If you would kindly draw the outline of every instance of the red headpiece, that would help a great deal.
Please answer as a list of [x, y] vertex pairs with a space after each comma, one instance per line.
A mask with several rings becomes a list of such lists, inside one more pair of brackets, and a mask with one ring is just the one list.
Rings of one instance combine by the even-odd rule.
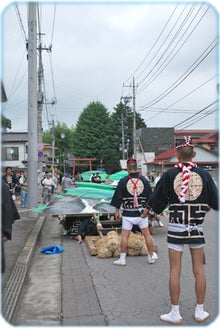
[[132, 158], [127, 160], [127, 165], [131, 165], [130, 164], [136, 165], [137, 163], [135, 159]]
[[184, 147], [194, 147], [194, 145], [192, 144], [190, 144], [191, 138], [191, 136], [184, 136], [185, 142], [184, 144], [179, 144], [181, 145], [176, 146], [176, 149]]

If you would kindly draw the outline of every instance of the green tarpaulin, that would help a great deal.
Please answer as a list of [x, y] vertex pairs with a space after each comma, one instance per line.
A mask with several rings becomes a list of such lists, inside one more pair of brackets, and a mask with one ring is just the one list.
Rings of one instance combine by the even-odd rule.
[[101, 181], [104, 182], [106, 179], [107, 173], [105, 172], [94, 171], [96, 170], [92, 171], [86, 171], [82, 173], [81, 174], [81, 175], [83, 179], [83, 181], [90, 181], [92, 174], [96, 174], [94, 173], [98, 172], [100, 177], [101, 177]]
[[126, 170], [122, 170], [120, 171], [119, 171], [115, 173], [110, 175], [109, 178], [110, 181], [117, 181], [124, 177], [128, 175], [128, 172]]

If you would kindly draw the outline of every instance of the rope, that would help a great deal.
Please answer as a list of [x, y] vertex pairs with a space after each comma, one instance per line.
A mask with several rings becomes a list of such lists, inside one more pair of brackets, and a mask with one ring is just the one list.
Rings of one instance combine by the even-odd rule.
[[182, 181], [181, 190], [178, 198], [180, 202], [181, 203], [185, 203], [185, 197], [188, 190], [188, 188], [190, 177], [190, 173], [191, 169], [197, 166], [195, 163], [189, 162], [187, 167], [184, 163], [177, 163], [179, 164], [175, 165], [175, 168], [179, 168], [182, 169]]

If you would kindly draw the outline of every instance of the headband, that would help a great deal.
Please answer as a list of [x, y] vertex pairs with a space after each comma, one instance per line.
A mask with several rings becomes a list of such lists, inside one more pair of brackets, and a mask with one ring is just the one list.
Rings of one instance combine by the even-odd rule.
[[133, 164], [134, 165], [138, 164], [136, 163], [138, 162], [134, 159], [132, 158], [127, 160], [127, 165]]
[[192, 144], [190, 144], [191, 138], [191, 136], [184, 136], [185, 142], [184, 144], [179, 144], [181, 145], [176, 146], [176, 149], [184, 147], [194, 147], [194, 145]]

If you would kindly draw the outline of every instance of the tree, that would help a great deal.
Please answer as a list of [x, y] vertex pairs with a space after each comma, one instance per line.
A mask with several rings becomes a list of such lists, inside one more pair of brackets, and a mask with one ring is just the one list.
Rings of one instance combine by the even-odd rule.
[[[69, 150], [73, 152], [73, 148], [74, 130], [73, 128], [69, 128], [65, 123], [58, 122], [54, 127], [55, 145], [57, 149], [55, 158], [59, 160], [61, 156], [65, 156], [65, 150]], [[53, 126], [51, 129], [44, 132], [42, 138], [44, 143], [47, 143], [52, 144], [52, 140], [53, 130], [52, 132]], [[62, 137], [63, 134], [63, 139]]]
[[11, 129], [12, 125], [11, 124], [11, 120], [7, 118], [3, 115], [1, 115], [1, 120], [2, 130], [3, 132], [7, 132], [7, 129]]
[[91, 102], [83, 111], [79, 117], [76, 127], [73, 141], [74, 147], [74, 153], [76, 157], [85, 158], [96, 158], [96, 162], [94, 164], [98, 167], [103, 164], [107, 172], [111, 173], [114, 166], [116, 141], [115, 134], [115, 128], [112, 126], [110, 116], [107, 110], [102, 103], [98, 102]]
[[[114, 112], [113, 112], [111, 117], [112, 119], [112, 123], [115, 128], [115, 133], [117, 133], [118, 142], [118, 146], [123, 143], [122, 142], [122, 127], [124, 130], [124, 137], [125, 145], [127, 140], [131, 141], [130, 142], [128, 152], [128, 157], [131, 157], [133, 154], [133, 110], [127, 105], [120, 102], [120, 103], [115, 106], [117, 107], [114, 107]], [[140, 114], [136, 112], [136, 129], [146, 127], [146, 125]], [[119, 158], [122, 158], [121, 154]]]

